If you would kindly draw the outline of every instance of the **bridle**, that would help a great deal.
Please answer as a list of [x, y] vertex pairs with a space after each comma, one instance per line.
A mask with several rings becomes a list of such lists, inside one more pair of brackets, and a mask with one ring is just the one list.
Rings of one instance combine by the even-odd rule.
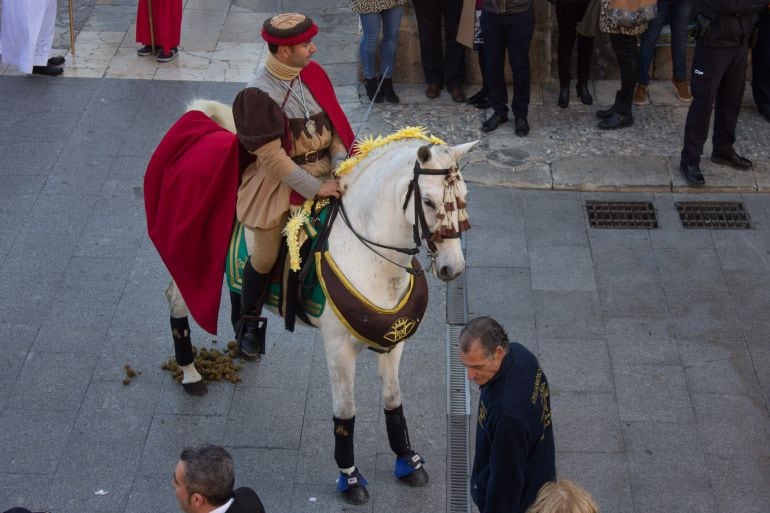
[[[436, 245], [446, 239], [459, 238], [462, 232], [470, 229], [465, 210], [466, 204], [457, 194], [457, 186], [462, 179], [456, 166], [445, 169], [425, 169], [421, 167], [419, 161], [415, 161], [413, 176], [409, 183], [402, 211], [406, 212], [410, 199], [414, 198], [414, 221], [412, 225], [414, 246], [405, 248], [392, 246], [373, 241], [359, 234], [353, 227], [341, 199], [332, 202], [332, 213], [330, 221], [339, 213], [343, 221], [355, 236], [370, 250], [385, 260], [413, 275], [418, 276], [424, 275], [426, 269], [433, 269], [438, 253], [438, 249]], [[420, 175], [445, 175], [443, 204], [438, 207], [437, 217], [441, 220], [439, 231], [431, 232], [424, 213], [419, 179]], [[424, 269], [414, 269], [395, 262], [378, 251], [375, 247], [399, 252], [408, 255], [415, 255], [419, 253], [423, 238], [426, 240], [427, 251], [430, 264]], [[457, 210], [457, 229], [454, 228], [451, 212]]]

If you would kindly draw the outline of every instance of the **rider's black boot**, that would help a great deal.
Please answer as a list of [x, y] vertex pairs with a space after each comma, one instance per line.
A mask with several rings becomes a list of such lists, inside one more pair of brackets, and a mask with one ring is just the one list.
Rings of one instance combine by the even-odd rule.
[[247, 260], [243, 274], [243, 281], [241, 295], [241, 318], [236, 338], [240, 352], [248, 359], [259, 359], [260, 355], [265, 353], [265, 343], [267, 319], [261, 316], [262, 308], [267, 295], [270, 279], [269, 273], [264, 274], [256, 272], [252, 266], [250, 260]]

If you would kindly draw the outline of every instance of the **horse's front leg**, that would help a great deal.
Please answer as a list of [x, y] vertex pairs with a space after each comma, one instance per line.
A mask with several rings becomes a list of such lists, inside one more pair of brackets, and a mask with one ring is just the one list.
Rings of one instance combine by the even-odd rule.
[[378, 358], [379, 371], [382, 382], [382, 390], [387, 432], [390, 446], [396, 456], [394, 474], [402, 481], [413, 487], [425, 486], [428, 482], [428, 475], [423, 465], [424, 459], [412, 449], [408, 433], [407, 425], [404, 414], [398, 375], [400, 360], [403, 349], [403, 344], [399, 344], [388, 353], [380, 354]]
[[357, 357], [363, 347], [346, 332], [345, 328], [340, 325], [338, 329], [324, 330], [323, 336], [332, 394], [335, 445], [334, 456], [340, 472], [337, 482], [337, 487], [346, 501], [352, 504], [365, 504], [368, 500], [369, 496], [366, 486], [367, 482], [355, 465], [354, 448], [355, 407], [354, 396], [355, 369]]
[[174, 281], [172, 280], [164, 293], [169, 304], [171, 329], [174, 342], [175, 356], [176, 362], [183, 371], [183, 378], [182, 382], [183, 388], [187, 393], [196, 396], [201, 396], [207, 394], [207, 388], [205, 383], [195, 367], [194, 362], [188, 317], [188, 310], [185, 302]]

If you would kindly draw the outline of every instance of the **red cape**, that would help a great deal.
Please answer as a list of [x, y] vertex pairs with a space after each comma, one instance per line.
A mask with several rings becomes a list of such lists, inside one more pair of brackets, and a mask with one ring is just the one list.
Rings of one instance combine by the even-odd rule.
[[[193, 110], [183, 115], [166, 134], [150, 159], [144, 181], [145, 206], [149, 236], [178, 287], [192, 316], [199, 325], [209, 333], [216, 334], [226, 254], [233, 225], [239, 181], [239, 143], [237, 137], [217, 124], [202, 112]], [[312, 61], [302, 72], [301, 77], [330, 119], [346, 147], [350, 147], [353, 140], [353, 133], [348, 121], [338, 102], [331, 83], [324, 70]]]
[[[162, 48], [164, 53], [168, 54], [172, 48], [178, 47], [180, 43], [182, 15], [182, 0], [157, 0], [152, 2], [152, 12], [155, 46]], [[148, 4], [147, 0], [139, 0], [137, 9], [136, 28], [136, 42], [145, 45], [151, 45], [151, 39]]]

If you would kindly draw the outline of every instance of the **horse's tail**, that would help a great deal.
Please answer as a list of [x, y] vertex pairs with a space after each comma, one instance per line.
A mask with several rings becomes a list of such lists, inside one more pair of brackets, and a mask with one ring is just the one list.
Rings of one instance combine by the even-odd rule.
[[218, 124], [232, 133], [236, 133], [232, 111], [230, 107], [217, 101], [201, 99], [196, 99], [188, 104], [186, 110], [187, 112], [195, 110], [203, 112]]

